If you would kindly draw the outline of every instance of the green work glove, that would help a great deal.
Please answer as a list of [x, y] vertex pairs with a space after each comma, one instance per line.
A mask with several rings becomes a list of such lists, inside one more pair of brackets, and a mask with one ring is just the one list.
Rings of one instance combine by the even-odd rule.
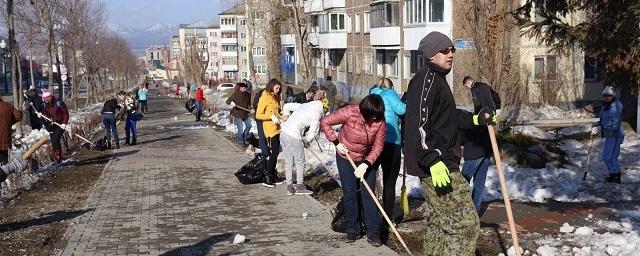
[[442, 161], [438, 161], [438, 162], [430, 167], [430, 171], [434, 187], [438, 188], [439, 187], [445, 187], [449, 185], [450, 181], [449, 171], [447, 167]]
[[497, 116], [494, 111], [488, 108], [484, 108], [480, 110], [478, 114], [473, 116], [473, 124], [477, 126], [483, 125], [481, 126], [495, 125], [497, 122]]

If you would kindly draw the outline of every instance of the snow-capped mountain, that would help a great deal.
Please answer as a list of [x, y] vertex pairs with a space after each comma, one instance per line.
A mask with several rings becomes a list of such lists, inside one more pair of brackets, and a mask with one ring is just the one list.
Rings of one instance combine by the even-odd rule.
[[142, 28], [135, 28], [119, 24], [109, 23], [106, 28], [111, 32], [117, 33], [127, 41], [134, 52], [138, 55], [144, 55], [145, 48], [151, 45], [158, 45], [169, 44], [170, 36], [178, 34], [178, 25], [175, 24], [161, 23], [154, 24], [150, 26]]

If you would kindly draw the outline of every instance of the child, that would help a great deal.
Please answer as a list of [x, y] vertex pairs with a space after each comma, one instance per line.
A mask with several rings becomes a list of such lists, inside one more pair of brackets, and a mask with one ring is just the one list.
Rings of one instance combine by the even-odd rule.
[[143, 116], [141, 112], [138, 111], [138, 108], [133, 98], [133, 95], [128, 95], [125, 100], [125, 106], [127, 117], [126, 115], [125, 131], [126, 135], [125, 144], [128, 145], [137, 145], [137, 121], [142, 119]]

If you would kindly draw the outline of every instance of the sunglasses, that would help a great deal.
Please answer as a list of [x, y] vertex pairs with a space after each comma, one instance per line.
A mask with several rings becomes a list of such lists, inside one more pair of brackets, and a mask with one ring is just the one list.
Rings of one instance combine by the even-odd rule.
[[438, 51], [441, 53], [445, 55], [449, 54], [451, 51], [451, 53], [455, 53], [456, 49], [455, 47], [451, 47]]

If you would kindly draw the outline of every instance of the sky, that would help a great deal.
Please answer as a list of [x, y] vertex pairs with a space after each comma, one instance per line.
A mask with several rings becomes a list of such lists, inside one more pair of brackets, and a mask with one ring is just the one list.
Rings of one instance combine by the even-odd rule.
[[199, 19], [210, 22], [217, 22], [217, 14], [227, 8], [231, 5], [232, 0], [102, 0], [105, 4], [108, 14], [108, 22], [135, 28], [145, 28], [158, 23], [183, 24], [190, 23]]

